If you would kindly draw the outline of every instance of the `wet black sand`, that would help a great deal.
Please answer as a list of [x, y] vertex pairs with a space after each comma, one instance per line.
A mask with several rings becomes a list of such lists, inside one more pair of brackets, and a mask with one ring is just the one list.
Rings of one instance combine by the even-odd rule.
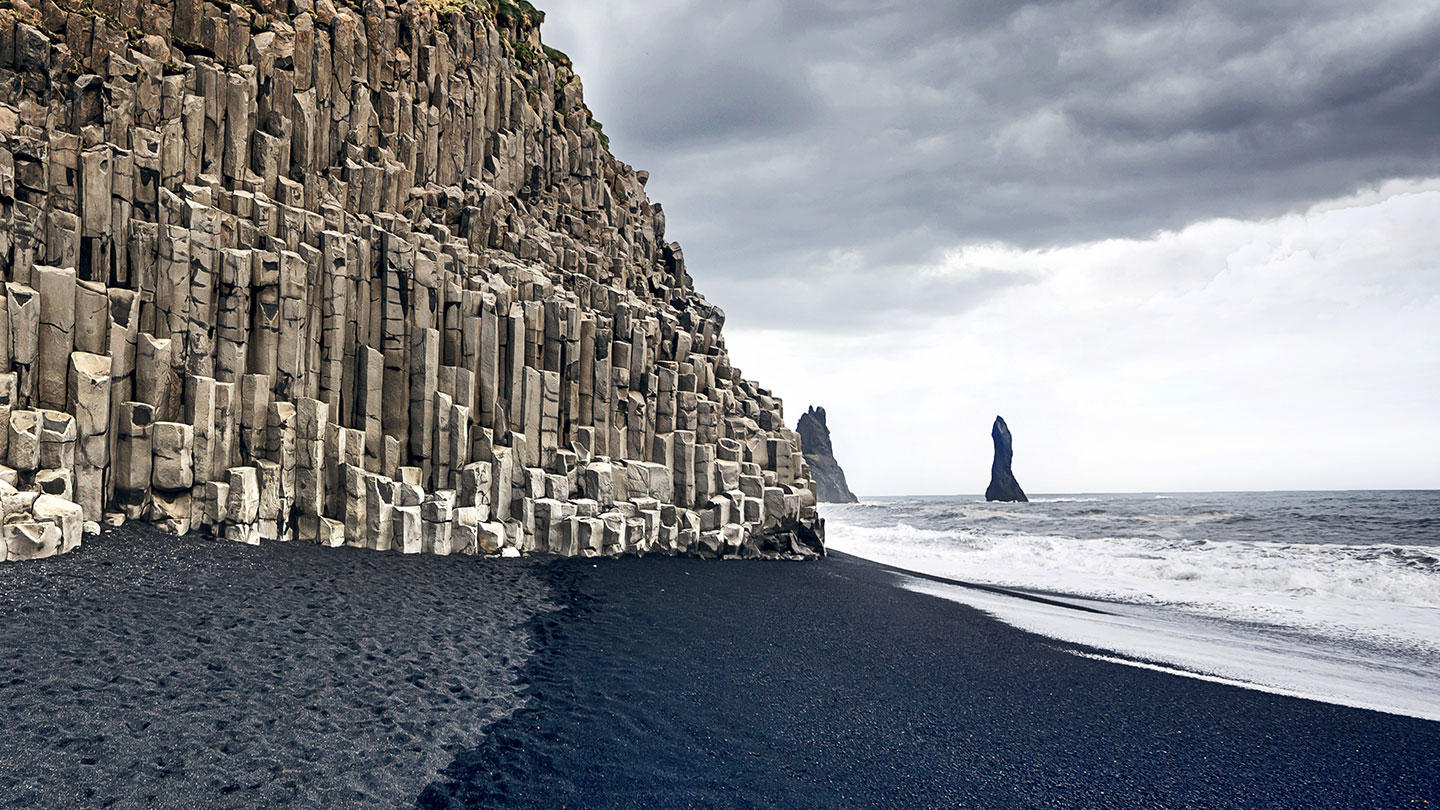
[[844, 807], [1391, 808], [1440, 806], [1440, 724], [1253, 692], [1074, 656], [1063, 647], [1006, 627], [962, 605], [898, 589], [888, 570], [840, 554], [813, 565], [648, 559], [595, 562], [439, 559], [295, 546], [241, 547], [126, 530], [61, 559], [0, 568], [0, 807]]
[[460, 756], [420, 799], [423, 808], [459, 807], [1306, 808], [1388, 808], [1440, 806], [1440, 724], [1277, 696], [1079, 657], [1060, 646], [1000, 624], [963, 605], [898, 589], [889, 569], [836, 554], [817, 564], [719, 563], [655, 559], [556, 564], [550, 577], [568, 608], [526, 673], [536, 702], [491, 729], [483, 745]]

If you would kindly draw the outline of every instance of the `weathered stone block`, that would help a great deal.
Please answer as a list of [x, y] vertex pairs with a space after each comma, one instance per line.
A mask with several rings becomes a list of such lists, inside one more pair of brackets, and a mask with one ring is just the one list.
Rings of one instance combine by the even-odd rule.
[[189, 490], [179, 491], [156, 491], [151, 494], [151, 520], [161, 529], [175, 535], [187, 534], [191, 531], [193, 510], [192, 494]]
[[740, 489], [740, 465], [738, 461], [718, 460], [715, 463], [715, 487], [722, 492], [727, 492]]
[[74, 501], [74, 476], [71, 469], [43, 469], [36, 472], [34, 482], [34, 489], [43, 494], [54, 496], [70, 501]]
[[382, 476], [371, 474], [365, 478], [366, 540], [367, 547], [379, 551], [391, 550], [394, 526], [393, 481]]
[[51, 494], [41, 494], [35, 500], [32, 507], [32, 514], [36, 521], [54, 523], [61, 531], [61, 539], [60, 552], [67, 552], [81, 545], [83, 537], [84, 511], [79, 505], [66, 498]]
[[394, 486], [394, 501], [396, 506], [419, 507], [424, 501], [424, 490], [419, 486], [398, 481]]
[[[17, 376], [14, 372], [0, 374], [0, 458], [8, 461], [9, 445], [9, 423], [16, 399], [17, 393]], [[5, 337], [3, 333], [3, 324], [0, 324], [0, 344], [6, 343]]]
[[605, 512], [600, 517], [604, 525], [603, 555], [612, 556], [618, 556], [626, 551], [627, 541], [627, 524], [625, 516], [618, 512]]
[[422, 551], [440, 556], [448, 556], [455, 552], [452, 542], [453, 528], [450, 522], [435, 522], [422, 520], [421, 533]]
[[[252, 466], [231, 467], [227, 472], [228, 477], [227, 519], [239, 524], [253, 524], [259, 519], [260, 499], [260, 490], [257, 470]], [[258, 534], [254, 542], [258, 544]], [[244, 542], [250, 542], [248, 536]]]
[[345, 524], [340, 521], [325, 517], [318, 517], [318, 529], [315, 540], [321, 546], [332, 548], [337, 548], [346, 545]]
[[488, 462], [475, 462], [462, 469], [457, 494], [457, 503], [462, 506], [475, 507], [481, 510], [481, 521], [487, 520], [490, 510], [493, 484], [492, 477], [492, 464]]
[[535, 551], [542, 552], [562, 553], [561, 523], [564, 518], [564, 504], [558, 500], [546, 498], [533, 499], [535, 530]]
[[152, 443], [153, 458], [152, 465], [152, 483], [155, 489], [166, 491], [188, 491], [194, 484], [192, 457], [193, 427], [187, 424], [167, 422], [158, 422], [153, 426]]
[[232, 542], [258, 546], [261, 542], [261, 536], [258, 526], [254, 523], [232, 523], [225, 527], [225, 539]]
[[74, 417], [64, 411], [48, 410], [39, 410], [39, 448], [38, 459], [40, 467], [52, 469], [73, 469], [75, 460], [76, 425]]
[[7, 313], [10, 331], [10, 352], [11, 362], [17, 377], [17, 406], [36, 407], [38, 403], [39, 342], [40, 298], [36, 290], [23, 284], [11, 282], [6, 284], [6, 297]]
[[3, 537], [6, 550], [6, 559], [14, 561], [43, 559], [60, 553], [64, 544], [63, 532], [54, 522], [18, 522], [7, 524], [0, 528], [0, 537]]
[[576, 541], [576, 554], [583, 556], [592, 557], [601, 555], [604, 550], [605, 522], [597, 517], [577, 517], [575, 533]]
[[607, 462], [593, 462], [585, 467], [580, 473], [579, 478], [580, 483], [579, 490], [584, 497], [595, 500], [603, 508], [607, 508], [615, 502], [614, 491], [614, 468]]
[[497, 522], [482, 522], [477, 527], [479, 553], [487, 554], [498, 554], [507, 544], [507, 533], [505, 524]]
[[738, 483], [738, 489], [749, 498], [762, 498], [764, 489], [764, 480], [762, 476], [756, 475], [740, 475]]
[[325, 441], [317, 439], [299, 439], [297, 446], [297, 456], [295, 476], [295, 507], [302, 515], [315, 516], [323, 514], [325, 506], [325, 480], [326, 474]]
[[40, 298], [38, 337], [38, 402], [42, 408], [64, 409], [66, 403], [67, 378], [70, 356], [74, 346], [76, 287], [76, 271], [72, 268], [35, 266], [32, 277]]
[[102, 516], [106, 496], [103, 475], [110, 462], [110, 456], [111, 358], [103, 355], [76, 352], [71, 355], [68, 401], [76, 421], [76, 456], [75, 460], [77, 497], [88, 519], [97, 520]]
[[262, 537], [267, 540], [288, 540], [288, 533], [291, 503], [285, 492], [284, 468], [279, 464], [268, 459], [259, 459], [255, 463], [259, 492], [259, 520], [261, 524]]
[[113, 466], [113, 474], [115, 481], [115, 497], [129, 519], [138, 519], [142, 517], [148, 502], [152, 475], [152, 435], [154, 408], [147, 403], [125, 402], [120, 405], [119, 433]]
[[211, 481], [204, 484], [202, 503], [202, 522], [213, 529], [221, 526], [230, 519], [230, 486], [228, 481]]
[[451, 548], [450, 553], [456, 555], [473, 555], [480, 553], [479, 546], [479, 540], [480, 536], [478, 524], [474, 525], [464, 525], [457, 522], [451, 526], [450, 533]]
[[417, 554], [423, 552], [422, 525], [419, 505], [395, 505], [393, 509], [393, 523], [392, 548], [404, 554]]
[[544, 497], [562, 501], [570, 501], [570, 491], [569, 482], [566, 476], [555, 474], [546, 474], [544, 478]]
[[12, 411], [7, 426], [8, 465], [13, 468], [22, 471], [33, 471], [40, 467], [40, 414], [36, 411]]
[[300, 398], [296, 404], [297, 415], [296, 424], [297, 435], [300, 440], [323, 440], [325, 436], [325, 428], [329, 420], [329, 406], [324, 402], [309, 398]]
[[456, 497], [454, 492], [443, 490], [429, 494], [421, 504], [422, 519], [428, 522], [450, 522], [454, 514]]

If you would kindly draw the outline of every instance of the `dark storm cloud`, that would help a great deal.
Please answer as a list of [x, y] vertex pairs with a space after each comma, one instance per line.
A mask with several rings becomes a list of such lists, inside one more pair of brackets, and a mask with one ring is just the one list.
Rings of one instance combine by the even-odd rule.
[[1440, 3], [1306, 0], [974, 2], [895, 0], [784, 0], [708, 2], [551, 0], [547, 33], [576, 56], [591, 101], [622, 159], [652, 171], [650, 192], [666, 205], [671, 237], [681, 239], [697, 278], [812, 280], [834, 250], [855, 258], [854, 293], [880, 287], [859, 279], [903, 276], [948, 245], [996, 240], [1033, 248], [1119, 236], [1141, 236], [1208, 218], [1273, 216], [1389, 178], [1440, 174]]
[[685, 90], [668, 96], [659, 105], [647, 94], [627, 95], [617, 105], [618, 120], [625, 123], [616, 130], [631, 133], [648, 148], [670, 150], [692, 148], [705, 143], [785, 134], [806, 128], [814, 122], [812, 95], [803, 92], [783, 77], [741, 62], [715, 61], [702, 66], [683, 65], [667, 79]]

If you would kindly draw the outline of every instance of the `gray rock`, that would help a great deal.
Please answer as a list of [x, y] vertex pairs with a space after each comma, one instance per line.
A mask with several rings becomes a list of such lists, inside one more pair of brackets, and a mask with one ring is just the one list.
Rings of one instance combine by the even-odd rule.
[[158, 422], [153, 426], [152, 441], [153, 460], [152, 465], [152, 482], [155, 489], [167, 491], [189, 490], [194, 484], [194, 478], [191, 454], [193, 443], [193, 427], [187, 424], [164, 422]]
[[[75, 502], [88, 522], [141, 518], [176, 532], [195, 527], [235, 541], [290, 540], [448, 554], [553, 551], [560, 554], [689, 553], [790, 557], [823, 553], [823, 532], [808, 481], [824, 494], [825, 471], [803, 461], [779, 399], [742, 376], [724, 348], [724, 313], [696, 293], [680, 247], [666, 239], [664, 211], [646, 196], [647, 175], [614, 159], [588, 115], [579, 78], [543, 50], [534, 24], [497, 26], [493, 10], [441, 15], [416, 4], [341, 8], [329, 2], [264, 5], [263, 26], [250, 27], [254, 9], [215, 18], [201, 3], [185, 0], [165, 14], [98, 6], [94, 15], [46, 5], [44, 27], [11, 19], [0, 54], [0, 197], [6, 204], [4, 300], [0, 306], [0, 480]], [[47, 553], [48, 546], [41, 521], [19, 521], [13, 557]], [[539, 76], [540, 93], [526, 95], [520, 75]], [[537, 61], [514, 65], [522, 40]]]
[[991, 480], [986, 492], [986, 501], [1019, 502], [1028, 502], [1028, 499], [1018, 483], [1011, 469], [1013, 450], [1012, 438], [1007, 425], [1001, 416], [997, 416], [991, 431], [994, 448]]
[[[824, 408], [812, 406], [800, 419], [796, 429], [799, 435], [804, 458], [809, 467], [811, 476], [816, 483], [819, 501], [830, 503], [855, 503], [859, 499], [849, 490], [844, 472], [834, 457], [830, 433]], [[784, 463], [788, 468], [788, 457]]]

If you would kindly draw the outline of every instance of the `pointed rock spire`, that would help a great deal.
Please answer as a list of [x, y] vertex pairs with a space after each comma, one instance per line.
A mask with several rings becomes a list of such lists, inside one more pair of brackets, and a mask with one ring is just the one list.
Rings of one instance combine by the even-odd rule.
[[1021, 502], [1028, 502], [1028, 499], [1018, 483], [1011, 469], [1013, 450], [1012, 438], [1005, 420], [998, 415], [992, 428], [992, 437], [995, 447], [991, 481], [986, 492], [986, 501]]

